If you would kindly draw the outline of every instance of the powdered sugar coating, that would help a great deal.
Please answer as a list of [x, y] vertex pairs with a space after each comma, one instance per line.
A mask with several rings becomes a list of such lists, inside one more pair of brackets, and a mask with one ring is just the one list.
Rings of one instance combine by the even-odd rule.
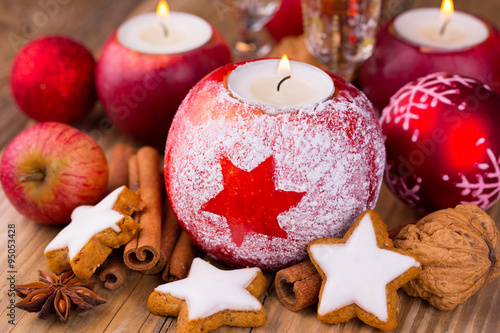
[[[238, 65], [232, 64], [217, 70], [196, 85], [182, 103], [174, 119], [167, 141], [165, 159], [165, 179], [170, 202], [181, 224], [197, 245], [215, 258], [236, 266], [255, 266], [265, 269], [278, 269], [303, 259], [306, 255], [307, 244], [316, 238], [342, 236], [361, 212], [374, 207], [380, 188], [385, 160], [385, 151], [381, 131], [370, 103], [362, 93], [342, 80], [334, 77], [334, 83], [337, 90], [333, 97], [314, 107], [270, 116], [274, 110], [262, 110], [255, 106], [232, 98], [223, 80]], [[286, 191], [307, 192], [297, 205], [278, 215], [279, 226], [288, 234], [287, 238], [272, 237], [255, 233], [248, 234], [239, 248], [233, 243], [225, 217], [201, 210], [201, 206], [221, 192], [224, 186], [220, 162], [224, 156], [242, 170], [251, 171], [270, 156], [274, 156], [275, 166], [273, 178], [276, 189]]]

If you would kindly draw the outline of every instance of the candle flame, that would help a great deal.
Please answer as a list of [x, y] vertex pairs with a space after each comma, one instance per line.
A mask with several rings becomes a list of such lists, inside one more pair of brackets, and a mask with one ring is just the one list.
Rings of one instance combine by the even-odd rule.
[[160, 0], [162, 1], [159, 1], [156, 12], [158, 18], [162, 19], [166, 19], [169, 15], [170, 10], [169, 9], [167, 2], [164, 0]]
[[443, 0], [441, 6], [441, 16], [443, 20], [450, 20], [453, 15], [454, 11], [454, 7], [453, 0]]
[[290, 63], [288, 58], [286, 54], [284, 54], [281, 59], [278, 69], [278, 74], [286, 74], [290, 73]]

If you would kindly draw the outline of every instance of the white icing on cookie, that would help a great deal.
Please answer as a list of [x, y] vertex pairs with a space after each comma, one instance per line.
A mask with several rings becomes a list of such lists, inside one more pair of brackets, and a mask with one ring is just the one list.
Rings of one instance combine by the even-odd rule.
[[211, 265], [205, 261], [199, 258], [194, 258], [189, 275], [187, 278], [158, 286], [155, 290], [162, 293], [168, 293], [175, 297], [186, 301], [189, 314], [189, 319], [205, 318], [223, 310], [252, 311], [261, 310], [262, 304], [246, 289], [255, 278], [259, 270], [258, 268], [248, 268], [232, 270], [221, 270]]
[[310, 252], [313, 258], [327, 276], [317, 314], [323, 315], [354, 303], [366, 311], [373, 314], [382, 321], [388, 321], [386, 285], [412, 267], [419, 267], [419, 263], [414, 258], [391, 251], [379, 248], [370, 215], [366, 214], [362, 219], [345, 244], [315, 244], [310, 247]]
[[74, 209], [71, 215], [71, 223], [61, 230], [57, 236], [49, 243], [45, 249], [45, 253], [55, 250], [67, 247], [69, 251], [69, 258], [72, 259], [94, 235], [110, 227], [117, 232], [120, 232], [120, 228], [116, 224], [125, 216], [112, 209], [116, 201], [124, 186], [113, 191], [95, 206], [80, 206]]

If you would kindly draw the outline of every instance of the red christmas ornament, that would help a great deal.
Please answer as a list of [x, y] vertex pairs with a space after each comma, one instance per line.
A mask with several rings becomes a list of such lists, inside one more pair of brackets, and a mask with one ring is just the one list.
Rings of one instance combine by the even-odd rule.
[[386, 140], [387, 160], [385, 178], [387, 185], [396, 196], [409, 206], [424, 213], [454, 206], [461, 203], [473, 203], [485, 210], [498, 200], [500, 191], [500, 96], [488, 86], [474, 79], [455, 74], [433, 73], [408, 84], [401, 88], [391, 99], [389, 104], [384, 110], [380, 120]]
[[277, 12], [273, 16], [271, 20], [265, 25], [270, 35], [278, 42], [282, 39], [288, 36], [296, 36], [303, 33], [302, 11], [301, 4], [301, 0], [283, 0], [281, 5]]
[[302, 260], [307, 256], [307, 246], [312, 240], [323, 237], [342, 236], [360, 214], [375, 205], [382, 180], [385, 162], [385, 156], [382, 133], [372, 106], [364, 95], [353, 86], [336, 76], [332, 77], [335, 92], [317, 105], [287, 108], [278, 112], [269, 106], [234, 97], [227, 85], [228, 78], [242, 63], [225, 65], [208, 75], [193, 87], [182, 103], [173, 121], [167, 140], [165, 155], [165, 181], [170, 202], [180, 224], [198, 246], [213, 257], [233, 266], [256, 266], [268, 270], [276, 270]]
[[12, 93], [21, 110], [29, 117], [38, 121], [55, 121], [70, 124], [81, 120], [92, 108], [96, 100], [94, 81], [95, 60], [90, 52], [81, 44], [66, 37], [58, 36], [52, 36], [38, 38], [27, 45], [18, 53], [13, 63], [10, 80]]

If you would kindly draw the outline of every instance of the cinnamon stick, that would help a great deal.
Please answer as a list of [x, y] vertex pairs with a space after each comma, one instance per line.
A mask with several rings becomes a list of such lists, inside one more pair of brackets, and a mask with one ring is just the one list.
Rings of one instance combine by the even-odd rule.
[[[322, 282], [322, 278], [310, 261], [306, 261], [278, 271], [275, 278], [275, 288], [279, 299], [286, 308], [292, 311], [298, 311], [318, 302], [319, 294]], [[405, 225], [392, 229], [389, 233], [391, 239], [395, 238], [399, 232]]]
[[[135, 154], [129, 158], [128, 165], [128, 185], [129, 189], [140, 195], [139, 186], [139, 175], [137, 155]], [[134, 248], [138, 247], [137, 246], [137, 240], [138, 232], [133, 237], [129, 243], [136, 244], [131, 246]], [[133, 218], [134, 220], [139, 223], [140, 215], [141, 211], [134, 213]], [[124, 255], [123, 260], [125, 261]]]
[[145, 209], [141, 212], [139, 221], [141, 225], [138, 232], [138, 236], [134, 238], [126, 245], [124, 253], [124, 262], [130, 269], [141, 271], [151, 269], [157, 263], [160, 258], [161, 236], [161, 190], [160, 167], [160, 157], [158, 152], [154, 148], [146, 146], [140, 149], [137, 153], [137, 160], [139, 179], [139, 190], [141, 198], [146, 204]]
[[297, 311], [307, 307], [318, 302], [318, 298], [322, 282], [322, 278], [315, 268], [311, 261], [305, 261], [277, 272], [275, 279], [275, 286], [278, 297], [284, 306], [291, 311]]
[[165, 198], [163, 208], [161, 237], [160, 258], [154, 267], [148, 270], [140, 271], [144, 274], [155, 274], [159, 273], [164, 270], [168, 260], [170, 258], [177, 240], [181, 231], [181, 228], [174, 213], [173, 212], [167, 198]]
[[113, 149], [112, 155], [109, 164], [109, 176], [107, 188], [107, 192], [109, 193], [121, 186], [128, 184], [128, 162], [131, 156], [136, 153], [136, 149], [132, 145], [121, 143], [117, 143]]
[[129, 189], [135, 192], [140, 195], [139, 188], [139, 169], [137, 155], [135, 154], [129, 158], [128, 165], [128, 174], [129, 176], [128, 181], [128, 185]]
[[126, 278], [129, 272], [129, 268], [124, 264], [123, 259], [123, 250], [114, 250], [110, 256], [102, 266], [101, 265], [99, 276], [100, 280], [104, 282], [104, 287], [108, 289], [117, 289], [122, 285]]
[[170, 282], [182, 279], [187, 277], [190, 268], [196, 252], [196, 248], [192, 241], [186, 233], [182, 231], [178, 239], [171, 256], [168, 262], [162, 275], [162, 279], [167, 282]]

